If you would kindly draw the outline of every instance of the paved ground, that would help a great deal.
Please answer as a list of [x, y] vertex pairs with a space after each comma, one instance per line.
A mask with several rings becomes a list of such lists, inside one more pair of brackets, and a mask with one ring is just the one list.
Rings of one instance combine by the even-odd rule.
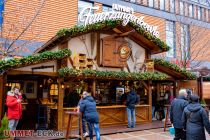
[[[174, 135], [170, 135], [168, 131], [167, 132], [163, 132], [163, 131], [162, 127], [161, 129], [155, 129], [139, 131], [134, 132], [122, 133], [115, 134], [102, 136], [101, 140], [173, 140]], [[207, 136], [207, 140], [210, 140], [210, 136], [208, 134]]]
[[[101, 136], [101, 140], [173, 140], [174, 135], [170, 135], [168, 131], [167, 132], [163, 132], [163, 128], [159, 128], [159, 129], [141, 130], [143, 131], [128, 132], [120, 133], [108, 135], [103, 135]], [[54, 138], [21, 138], [21, 140], [47, 140], [52, 139]], [[210, 140], [210, 136], [206, 134], [207, 140]], [[86, 139], [89, 140], [89, 138]], [[93, 139], [95, 140], [95, 138]]]

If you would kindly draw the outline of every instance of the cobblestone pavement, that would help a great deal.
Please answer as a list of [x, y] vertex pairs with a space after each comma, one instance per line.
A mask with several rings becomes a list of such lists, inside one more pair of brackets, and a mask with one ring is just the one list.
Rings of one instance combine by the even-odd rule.
[[[105, 135], [101, 137], [101, 140], [173, 140], [173, 137], [175, 137], [168, 132], [169, 131], [163, 132], [163, 131], [162, 127], [161, 129], [155, 129], [139, 131], [134, 132], [122, 133], [115, 134], [109, 135]], [[207, 134], [206, 136], [207, 140], [210, 140], [210, 136]]]

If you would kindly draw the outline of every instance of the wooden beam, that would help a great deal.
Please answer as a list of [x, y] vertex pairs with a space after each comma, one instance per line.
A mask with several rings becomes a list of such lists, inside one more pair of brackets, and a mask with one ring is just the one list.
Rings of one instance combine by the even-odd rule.
[[93, 79], [92, 86], [92, 96], [95, 97], [96, 91], [96, 81], [97, 80]]
[[6, 97], [5, 91], [6, 77], [7, 77], [6, 74], [4, 74], [0, 76], [0, 119], [2, 119], [4, 115], [4, 110], [5, 98], [6, 98], [5, 95]]
[[15, 70], [11, 70], [9, 71], [8, 71], [7, 75], [30, 75], [28, 74], [33, 75], [31, 74], [36, 75], [41, 75], [48, 76], [57, 77], [58, 75], [58, 73], [56, 72], [33, 72], [32, 74], [32, 71], [25, 71]]
[[57, 127], [58, 131], [61, 131], [63, 128], [63, 105], [64, 91], [64, 86], [63, 88], [64, 84], [64, 79], [63, 78], [59, 78], [58, 81], [58, 85], [59, 89], [57, 90], [59, 90], [58, 95], [58, 113], [57, 111], [58, 115], [57, 113], [58, 116], [57, 125], [58, 123]]
[[135, 32], [134, 28], [133, 30], [122, 33], [115, 37], [122, 37], [130, 35], [130, 34]]
[[176, 86], [176, 81], [177, 80], [173, 81], [173, 93], [174, 99], [176, 96], [176, 92], [177, 94], [176, 89], [177, 89]]
[[101, 57], [100, 44], [100, 33], [97, 33], [97, 45], [96, 43], [97, 47], [96, 50], [97, 48], [96, 53], [97, 62], [98, 66], [102, 65], [100, 63], [101, 58], [99, 57]]
[[143, 84], [147, 91], [149, 90], [149, 88], [147, 84], [143, 81], [140, 82]]

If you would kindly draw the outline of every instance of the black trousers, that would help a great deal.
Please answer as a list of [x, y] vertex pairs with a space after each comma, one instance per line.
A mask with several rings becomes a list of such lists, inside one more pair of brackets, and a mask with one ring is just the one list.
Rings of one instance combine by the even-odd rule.
[[175, 130], [175, 136], [174, 140], [186, 140], [186, 133], [187, 132], [183, 131], [183, 129], [178, 128], [174, 128]]

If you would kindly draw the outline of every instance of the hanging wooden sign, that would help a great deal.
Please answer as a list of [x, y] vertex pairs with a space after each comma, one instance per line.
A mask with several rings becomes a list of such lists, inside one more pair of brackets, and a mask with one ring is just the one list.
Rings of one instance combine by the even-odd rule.
[[126, 61], [128, 58], [129, 60], [129, 58], [131, 55], [131, 48], [129, 46], [128, 42], [127, 42], [123, 43], [123, 44], [119, 46], [118, 51], [119, 49], [119, 55], [121, 59]]
[[146, 66], [147, 72], [154, 72], [154, 60], [150, 59], [147, 59], [146, 62]]

